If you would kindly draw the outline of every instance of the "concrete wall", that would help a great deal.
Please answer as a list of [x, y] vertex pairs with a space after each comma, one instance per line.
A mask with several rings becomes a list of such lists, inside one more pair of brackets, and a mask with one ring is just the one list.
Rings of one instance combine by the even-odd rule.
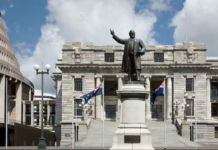
[[55, 113], [56, 111], [55, 116], [55, 122], [56, 126], [55, 131], [57, 143], [57, 146], [60, 146], [61, 134], [61, 129], [62, 113], [62, 85], [61, 80], [57, 80], [59, 81], [56, 81], [56, 86], [57, 90], [56, 93], [57, 91], [56, 96], [56, 100], [55, 104], [56, 102]]
[[[215, 138], [215, 125], [216, 125], [217, 127], [218, 125], [218, 123], [214, 123], [216, 124], [214, 125], [213, 123], [198, 123], [197, 126], [197, 142], [207, 144], [217, 144], [218, 142], [218, 138]], [[194, 129], [194, 136], [196, 132]], [[195, 135], [194, 138], [195, 140]]]
[[[15, 123], [14, 128], [14, 146], [22, 146], [26, 145], [27, 146], [33, 146], [34, 142], [35, 143], [35, 147], [38, 143], [38, 140], [41, 136], [41, 130], [37, 128], [32, 127], [20, 124]], [[47, 147], [48, 146], [54, 146], [55, 144], [55, 135], [54, 133], [47, 130], [44, 130], [44, 137], [46, 140]]]

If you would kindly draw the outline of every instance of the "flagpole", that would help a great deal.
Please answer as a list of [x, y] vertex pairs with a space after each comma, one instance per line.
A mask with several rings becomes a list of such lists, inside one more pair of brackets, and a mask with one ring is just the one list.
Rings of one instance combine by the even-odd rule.
[[166, 93], [165, 90], [166, 92], [166, 87], [165, 80], [166, 80], [164, 77], [164, 149], [166, 149]]
[[75, 145], [77, 148], [77, 127], [78, 121], [77, 118], [78, 120], [77, 116], [78, 118], [77, 109], [77, 100], [76, 102], [76, 141]]
[[5, 122], [6, 128], [5, 132], [6, 130], [5, 135], [6, 137], [5, 142], [6, 150], [8, 146], [8, 80], [6, 77], [5, 82], [5, 87], [6, 85], [5, 89], [6, 93], [5, 91], [6, 108], [5, 107], [6, 112], [5, 115], [6, 117]]
[[103, 146], [104, 149], [104, 116], [105, 118], [104, 111], [104, 86], [105, 88], [104, 83], [104, 77], [103, 80], [103, 84], [102, 88], [103, 102], [103, 132], [101, 133], [103, 133], [102, 137], [103, 135], [102, 140], [103, 138], [103, 144], [102, 142]]
[[186, 43], [187, 41], [187, 13], [185, 13], [185, 21], [186, 29], [185, 33]]

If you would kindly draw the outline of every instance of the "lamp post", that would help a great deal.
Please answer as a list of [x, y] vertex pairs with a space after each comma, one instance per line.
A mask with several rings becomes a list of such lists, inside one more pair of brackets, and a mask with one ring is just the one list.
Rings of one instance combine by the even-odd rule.
[[43, 76], [45, 74], [49, 74], [49, 69], [52, 67], [48, 64], [46, 64], [45, 67], [47, 71], [46, 72], [40, 71], [42, 72], [37, 71], [40, 69], [40, 66], [36, 64], [34, 67], [36, 71], [37, 76], [39, 74], [41, 74], [42, 75], [41, 86], [41, 90], [42, 94], [41, 99], [41, 137], [39, 138], [38, 149], [46, 149], [46, 140], [43, 136]]

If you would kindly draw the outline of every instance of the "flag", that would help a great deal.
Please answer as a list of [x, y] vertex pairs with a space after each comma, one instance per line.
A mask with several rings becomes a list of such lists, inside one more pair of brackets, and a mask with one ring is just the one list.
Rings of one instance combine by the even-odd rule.
[[152, 107], [153, 107], [155, 99], [159, 96], [163, 96], [164, 94], [164, 82], [152, 93], [151, 98], [151, 103]]
[[85, 100], [84, 104], [87, 104], [90, 99], [95, 96], [102, 95], [103, 93], [103, 88], [102, 90], [103, 86], [103, 83], [101, 83], [96, 89], [87, 94], [83, 95], [84, 100]]

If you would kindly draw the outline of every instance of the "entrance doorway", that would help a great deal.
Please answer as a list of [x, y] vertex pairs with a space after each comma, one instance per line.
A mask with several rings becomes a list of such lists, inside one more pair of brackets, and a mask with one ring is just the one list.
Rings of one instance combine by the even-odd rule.
[[116, 105], [107, 105], [105, 106], [106, 114], [106, 118], [109, 119], [116, 119]]
[[154, 105], [152, 108], [152, 118], [162, 119], [163, 117], [163, 110], [162, 105]]

